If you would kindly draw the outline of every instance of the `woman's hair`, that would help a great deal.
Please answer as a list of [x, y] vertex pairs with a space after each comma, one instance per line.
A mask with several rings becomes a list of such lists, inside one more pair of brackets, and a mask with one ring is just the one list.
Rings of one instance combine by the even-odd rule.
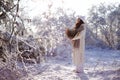
[[[75, 36], [78, 32], [79, 31], [79, 32], [83, 30], [84, 29], [83, 26], [80, 25], [84, 24], [83, 20], [82, 20], [79, 18], [78, 18], [75, 24], [75, 27], [72, 29], [66, 29], [65, 34], [66, 32], [67, 37], [70, 39], [74, 38]], [[78, 30], [79, 28], [80, 30]]]
[[65, 32], [68, 38], [70, 39], [74, 38], [74, 37], [77, 33], [78, 32], [74, 29], [69, 29], [67, 28]]
[[79, 18], [78, 18], [75, 25], [75, 29], [77, 29], [83, 24], [84, 24], [83, 20]]

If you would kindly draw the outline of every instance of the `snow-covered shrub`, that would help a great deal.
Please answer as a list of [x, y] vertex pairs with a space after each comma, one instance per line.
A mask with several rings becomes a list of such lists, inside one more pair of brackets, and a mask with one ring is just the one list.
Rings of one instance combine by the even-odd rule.
[[[16, 36], [12, 36], [11, 39], [11, 43], [9, 42], [10, 34], [11, 33], [0, 31], [0, 65], [1, 63], [0, 68], [0, 70], [3, 70], [0, 72], [0, 76], [3, 76], [1, 77], [0, 78], [1, 79], [5, 80], [2, 78], [10, 78], [12, 80], [17, 80], [17, 78], [20, 78], [23, 74], [23, 72], [27, 72], [28, 71], [29, 73], [29, 70], [26, 69], [29, 68], [25, 65], [28, 63], [32, 63], [36, 64], [42, 62], [44, 59], [45, 50], [43, 46], [41, 45], [43, 44], [39, 45], [38, 44], [39, 42], [38, 41], [34, 41], [34, 37], [32, 38], [33, 40], [28, 39], [30, 38], [23, 38]], [[10, 74], [7, 76], [6, 76], [7, 74], [6, 73], [8, 70], [8, 73], [12, 73]], [[14, 74], [18, 74], [20, 75], [15, 75]], [[6, 74], [6, 75], [5, 74], [4, 76], [4, 72]], [[13, 75], [14, 75], [15, 76], [11, 76]], [[24, 67], [21, 67], [22, 66]]]
[[[3, 46], [5, 48], [6, 46], [6, 50], [7, 50], [9, 54], [15, 53], [15, 51], [17, 55], [21, 55], [24, 59], [24, 57], [28, 58], [32, 58], [36, 59], [37, 62], [40, 62], [40, 60], [38, 60], [38, 57], [42, 57], [40, 56], [42, 55], [46, 52], [44, 52], [44, 47], [41, 46], [43, 45], [35, 45], [37, 44], [34, 44], [38, 42], [36, 41], [29, 40], [29, 38], [26, 40], [22, 38], [21, 39], [14, 36], [12, 37], [12, 41], [10, 45], [9, 42], [9, 38], [10, 34], [8, 32], [4, 32], [2, 33], [1, 31], [1, 35], [3, 35], [3, 37], [0, 37], [1, 39], [1, 44], [2, 42], [1, 47], [1, 51], [5, 51], [3, 50]], [[33, 37], [32, 39], [34, 39]], [[4, 55], [3, 53], [2, 55]]]
[[[49, 11], [48, 13], [46, 12], [42, 14], [41, 13], [41, 17], [39, 14], [39, 17], [35, 17], [33, 20], [33, 25], [35, 25], [37, 30], [37, 36], [39, 39], [41, 43], [45, 48], [45, 55], [48, 56], [55, 56], [57, 55], [57, 51], [56, 51], [58, 47], [59, 46], [64, 43], [66, 44], [66, 42], [68, 42], [65, 37], [66, 37], [65, 33], [65, 29], [68, 27], [71, 28], [69, 27], [73, 27], [74, 24], [76, 19], [74, 12], [71, 14], [67, 15], [64, 11], [63, 9], [59, 8], [57, 8], [59, 9], [55, 11], [57, 12], [49, 14]], [[62, 13], [62, 17], [61, 15]]]
[[120, 13], [120, 8], [119, 3], [117, 6], [116, 4], [108, 5], [106, 6], [105, 4], [101, 4], [97, 6], [94, 6], [90, 9], [89, 14], [90, 14], [88, 18], [87, 17], [88, 21], [89, 25], [88, 25], [90, 29], [92, 32], [93, 35], [94, 33], [94, 38], [96, 38], [98, 40], [104, 42], [101, 44], [105, 45], [104, 44], [108, 46], [113, 49], [117, 49], [119, 42], [118, 43], [119, 39], [119, 38], [117, 34], [119, 29], [120, 29], [120, 17], [119, 19]]
[[[30, 63], [39, 63], [43, 60], [44, 60], [45, 49], [41, 42], [37, 40], [33, 37], [27, 36], [29, 34], [25, 34], [26, 32], [26, 30], [22, 17], [19, 16], [19, 1], [21, 0], [0, 0], [0, 80], [16, 80], [20, 78], [19, 75], [21, 76], [25, 71], [25, 75], [27, 75], [26, 71], [27, 72], [29, 72], [27, 64]], [[34, 66], [34, 64], [29, 64], [32, 66]]]

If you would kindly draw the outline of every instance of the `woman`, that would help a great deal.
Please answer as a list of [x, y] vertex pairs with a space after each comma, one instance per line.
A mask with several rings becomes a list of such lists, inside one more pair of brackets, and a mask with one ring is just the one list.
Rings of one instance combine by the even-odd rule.
[[67, 29], [66, 32], [66, 33], [68, 37], [68, 39], [69, 37], [71, 41], [73, 46], [73, 52], [72, 56], [73, 62], [76, 67], [76, 69], [74, 71], [78, 73], [81, 72], [83, 72], [83, 67], [84, 59], [85, 45], [85, 31], [86, 31], [83, 20], [82, 20], [79, 18], [78, 18], [74, 28], [75, 29], [71, 30]]

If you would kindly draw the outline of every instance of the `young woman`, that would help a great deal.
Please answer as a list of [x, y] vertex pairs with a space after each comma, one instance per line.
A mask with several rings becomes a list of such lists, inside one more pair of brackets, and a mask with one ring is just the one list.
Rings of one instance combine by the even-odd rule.
[[83, 67], [84, 59], [85, 45], [85, 33], [86, 29], [84, 25], [85, 25], [82, 19], [78, 18], [74, 28], [72, 30], [68, 29], [67, 28], [66, 33], [69, 39], [71, 40], [73, 47], [72, 59], [74, 64], [76, 67], [76, 69], [74, 71], [78, 73], [81, 72], [83, 72]]

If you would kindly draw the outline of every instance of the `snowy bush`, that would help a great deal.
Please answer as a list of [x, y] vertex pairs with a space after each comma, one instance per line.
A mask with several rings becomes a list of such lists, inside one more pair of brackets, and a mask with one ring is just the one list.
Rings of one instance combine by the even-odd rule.
[[[33, 20], [33, 25], [35, 25], [37, 30], [36, 35], [37, 33], [36, 37], [37, 35], [39, 42], [40, 40], [42, 45], [43, 44], [45, 48], [45, 55], [48, 56], [55, 56], [57, 55], [57, 51], [56, 51], [59, 45], [60, 47], [61, 43], [64, 47], [63, 43], [64, 44], [65, 42], [65, 44], [69, 41], [66, 39], [65, 30], [68, 26], [69, 28], [74, 26], [76, 18], [74, 12], [71, 14], [67, 15], [64, 11], [63, 9], [59, 8], [56, 10], [57, 11], [53, 13], [45, 12], [42, 14], [38, 16], [40, 17], [35, 17]], [[61, 15], [62, 13], [62, 17]]]
[[21, 0], [1, 0], [0, 3], [0, 65], [0, 80], [19, 80], [19, 78], [20, 78], [27, 75], [27, 72], [29, 72], [27, 64], [30, 63], [35, 63], [31, 65], [34, 66], [34, 64], [37, 64], [43, 61], [44, 59], [45, 50], [44, 46], [40, 43], [41, 42], [37, 40], [33, 37], [29, 36], [26, 36], [30, 34], [27, 34], [26, 29], [24, 23], [22, 19], [19, 15], [18, 13], [19, 9], [19, 1]]
[[98, 7], [94, 6], [90, 9], [89, 15], [90, 14], [88, 18], [87, 17], [88, 21], [89, 25], [88, 25], [90, 30], [93, 32], [91, 33], [95, 35], [93, 36], [97, 39], [96, 42], [99, 38], [99, 42], [100, 41], [104, 42], [102, 44], [108, 45], [110, 48], [117, 49], [117, 47], [119, 43], [119, 37], [118, 35], [120, 27], [119, 28], [120, 24], [120, 17], [119, 19], [120, 13], [120, 8], [119, 4], [117, 5], [111, 5], [99, 4], [101, 5], [96, 6]]

